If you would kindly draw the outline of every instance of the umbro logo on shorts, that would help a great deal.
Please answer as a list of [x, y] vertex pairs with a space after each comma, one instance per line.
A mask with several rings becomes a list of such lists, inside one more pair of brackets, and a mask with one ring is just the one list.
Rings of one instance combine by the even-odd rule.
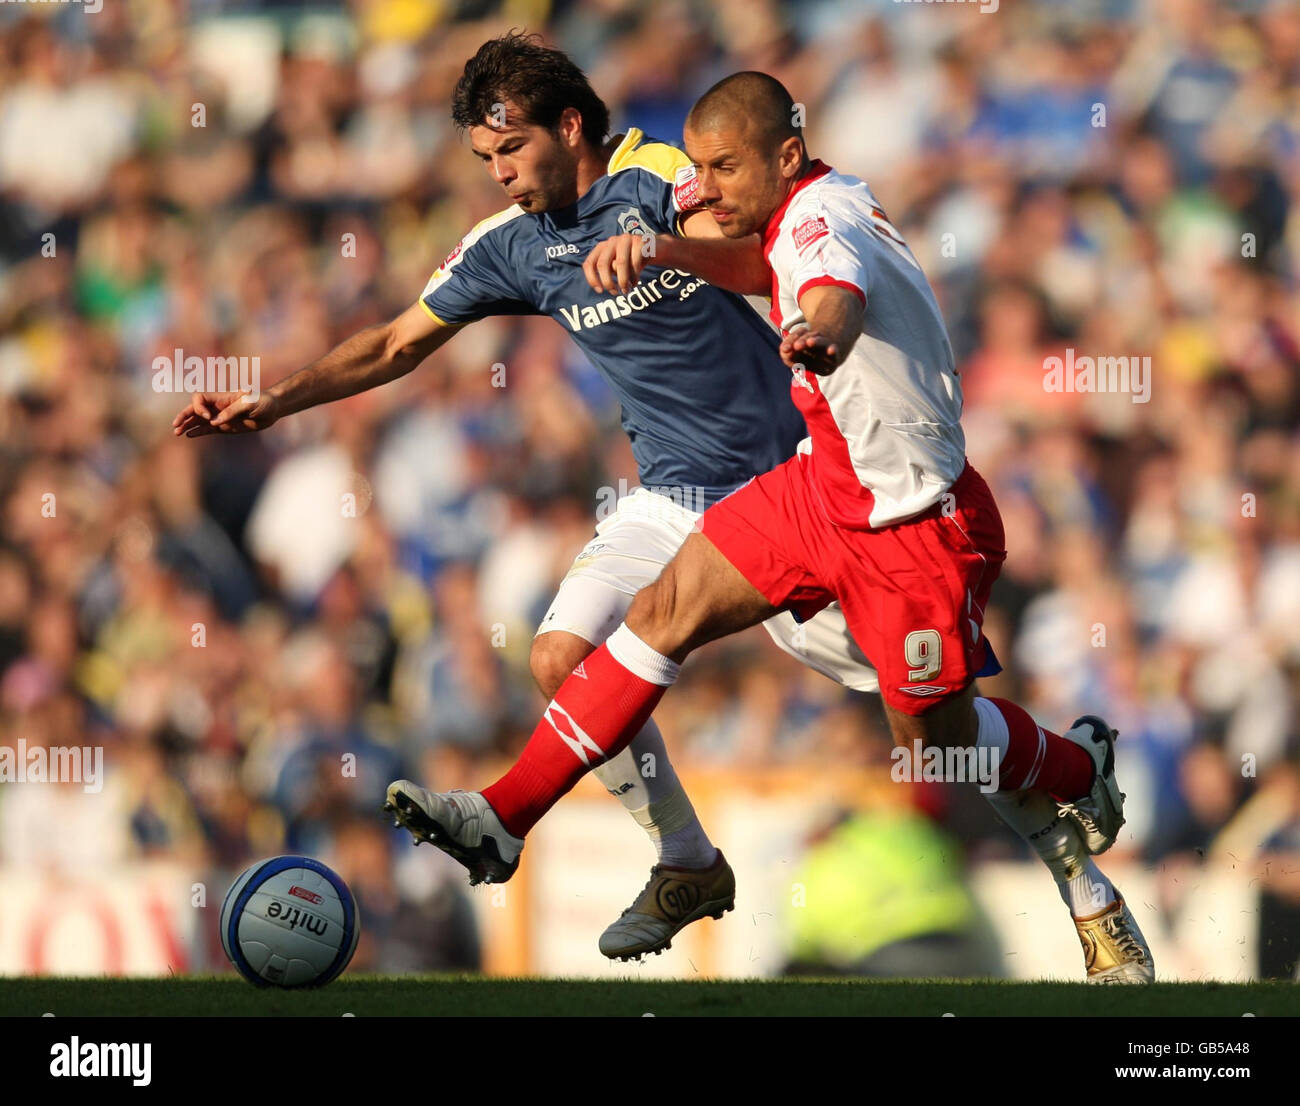
[[936, 685], [911, 685], [907, 686], [902, 686], [897, 689], [901, 692], [922, 697], [927, 697], [943, 693], [947, 691], [949, 687]]

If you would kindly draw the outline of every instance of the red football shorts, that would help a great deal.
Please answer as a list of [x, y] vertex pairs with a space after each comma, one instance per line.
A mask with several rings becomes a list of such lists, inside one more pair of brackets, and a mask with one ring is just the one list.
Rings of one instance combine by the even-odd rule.
[[801, 454], [758, 477], [707, 510], [699, 523], [704, 536], [774, 605], [805, 621], [835, 599], [839, 601], [854, 639], [879, 671], [882, 696], [891, 707], [916, 716], [963, 692], [984, 665], [988, 651], [982, 632], [984, 608], [1006, 555], [1002, 520], [987, 484], [969, 462], [944, 497], [930, 509], [905, 521], [872, 530], [853, 530], [837, 526], [825, 516]]

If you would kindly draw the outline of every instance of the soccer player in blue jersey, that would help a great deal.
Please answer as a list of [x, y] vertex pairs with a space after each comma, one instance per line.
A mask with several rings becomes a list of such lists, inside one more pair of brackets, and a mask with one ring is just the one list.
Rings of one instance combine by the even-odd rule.
[[[790, 458], [803, 433], [801, 416], [789, 399], [789, 373], [778, 356], [779, 337], [745, 299], [674, 268], [652, 265], [637, 289], [625, 295], [593, 291], [581, 263], [597, 243], [621, 233], [722, 237], [711, 216], [699, 209], [694, 171], [682, 151], [648, 138], [635, 128], [607, 142], [608, 110], [570, 59], [514, 33], [486, 43], [467, 64], [453, 99], [453, 118], [511, 206], [471, 229], [432, 276], [417, 303], [389, 323], [359, 332], [320, 359], [259, 394], [197, 394], [173, 422], [175, 433], [191, 436], [259, 431], [292, 413], [379, 386], [410, 372], [461, 328], [488, 315], [547, 314], [563, 325], [618, 396], [642, 485], [597, 525], [594, 540], [580, 552], [541, 623], [531, 653], [532, 673], [546, 697], [620, 624], [635, 593], [655, 579], [707, 507], [755, 476]], [[685, 924], [733, 909], [735, 876], [702, 827], [651, 719], [624, 753], [594, 771], [651, 837], [659, 856], [641, 896], [599, 939], [603, 954], [624, 959], [662, 950]], [[838, 606], [801, 625], [785, 612], [765, 625], [778, 644], [802, 661], [854, 690], [877, 691], [877, 676], [850, 636]], [[767, 291], [769, 277], [741, 243], [718, 261], [756, 293]], [[471, 869], [473, 881], [493, 875]]]

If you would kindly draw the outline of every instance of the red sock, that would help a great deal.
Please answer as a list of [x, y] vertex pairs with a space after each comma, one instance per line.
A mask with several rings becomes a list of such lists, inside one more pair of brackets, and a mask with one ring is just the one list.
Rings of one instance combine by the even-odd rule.
[[617, 662], [603, 643], [579, 665], [561, 686], [514, 766], [501, 778], [482, 792], [508, 832], [522, 838], [540, 819], [588, 771], [622, 751], [645, 724], [668, 687], [642, 679]]
[[1005, 720], [1009, 735], [1008, 747], [999, 765], [999, 791], [1033, 788], [1045, 790], [1059, 801], [1069, 801], [1086, 795], [1091, 787], [1095, 772], [1095, 766], [1091, 756], [1082, 748], [1058, 735], [1042, 729], [1023, 708], [1008, 700], [988, 698]]

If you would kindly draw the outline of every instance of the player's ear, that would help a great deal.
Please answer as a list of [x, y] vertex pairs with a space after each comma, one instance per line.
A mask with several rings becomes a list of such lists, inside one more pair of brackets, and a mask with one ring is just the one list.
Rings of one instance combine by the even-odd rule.
[[564, 109], [560, 117], [557, 130], [564, 144], [573, 149], [583, 140], [583, 122], [581, 113], [575, 108], [570, 107]]
[[781, 176], [787, 180], [797, 176], [803, 164], [805, 154], [803, 140], [796, 136], [789, 136], [781, 143], [778, 150], [778, 162]]

